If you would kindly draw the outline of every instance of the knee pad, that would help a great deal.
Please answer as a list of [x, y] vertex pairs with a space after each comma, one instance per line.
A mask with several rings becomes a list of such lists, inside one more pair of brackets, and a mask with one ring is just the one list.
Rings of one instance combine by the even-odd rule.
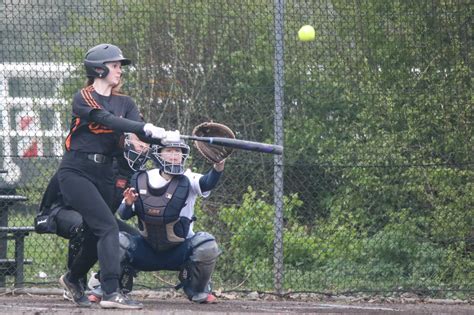
[[217, 259], [221, 252], [214, 237], [210, 234], [205, 232], [198, 232], [190, 241], [192, 249], [192, 254], [186, 263], [184, 268], [180, 273], [179, 277], [183, 287], [183, 290], [190, 300], [198, 302], [202, 299], [207, 298], [207, 294], [211, 292], [210, 281], [213, 271], [214, 271]]
[[192, 254], [190, 257], [191, 260], [195, 262], [204, 262], [215, 261], [221, 252], [215, 239], [214, 236], [206, 232], [198, 232], [191, 238], [190, 242], [192, 250]]
[[131, 236], [131, 235], [126, 232], [119, 232], [119, 249], [120, 253], [119, 257], [121, 262], [128, 259], [128, 253], [133, 247], [134, 242]]

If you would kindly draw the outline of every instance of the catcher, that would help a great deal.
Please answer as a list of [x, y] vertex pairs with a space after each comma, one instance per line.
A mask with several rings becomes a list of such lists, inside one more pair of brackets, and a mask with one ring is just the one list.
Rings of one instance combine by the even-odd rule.
[[[197, 197], [207, 197], [212, 189], [216, 186], [224, 170], [225, 160], [231, 152], [226, 149], [225, 153], [218, 152], [218, 148], [207, 148], [205, 157], [214, 163], [212, 169], [204, 175], [193, 172], [185, 169], [185, 163], [189, 155], [190, 147], [183, 141], [151, 145], [150, 156], [157, 167], [148, 171], [139, 171], [132, 176], [131, 187], [124, 191], [124, 199], [118, 210], [120, 217], [126, 221], [136, 215], [141, 235], [131, 235], [125, 232], [120, 232], [120, 242], [122, 250], [122, 265], [131, 267], [137, 271], [155, 271], [164, 270], [179, 271], [180, 284], [176, 288], [182, 288], [189, 300], [198, 303], [214, 303], [218, 300], [211, 292], [210, 281], [217, 259], [221, 252], [214, 237], [206, 232], [193, 232], [193, 222], [197, 219], [194, 215], [194, 207]], [[205, 128], [204, 124], [195, 128], [194, 134]], [[93, 293], [100, 299], [100, 290], [95, 289]], [[215, 124], [214, 128], [220, 129], [219, 124]], [[234, 136], [231, 130], [228, 136]]]

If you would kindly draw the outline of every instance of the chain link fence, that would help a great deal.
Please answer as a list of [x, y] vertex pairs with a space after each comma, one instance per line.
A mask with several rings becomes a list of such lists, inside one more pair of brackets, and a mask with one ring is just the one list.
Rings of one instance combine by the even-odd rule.
[[[316, 0], [308, 1], [259, 0], [249, 1], [212, 0], [204, 1], [157, 0], [153, 1], [117, 0], [100, 1], [38, 0], [34, 1], [4, 0], [0, 5], [2, 44], [0, 50], [0, 130], [1, 194], [24, 196], [29, 200], [20, 202], [3, 199], [0, 220], [3, 226], [18, 227], [31, 226], [45, 187], [60, 162], [69, 125], [72, 94], [84, 85], [83, 55], [88, 48], [104, 42], [117, 44], [135, 64], [125, 69], [123, 90], [134, 98], [146, 120], [189, 135], [195, 125], [210, 119], [231, 126], [238, 138], [285, 145], [284, 157], [238, 151], [228, 160], [224, 177], [211, 197], [198, 203], [196, 229], [215, 234], [223, 251], [213, 278], [214, 289], [277, 292], [320, 292], [330, 294], [357, 292], [417, 292], [433, 296], [472, 298], [474, 278], [474, 225], [472, 67], [472, 2], [467, 0], [435, 1]], [[66, 271], [67, 241], [55, 235], [30, 233], [24, 240], [24, 282], [16, 285], [56, 287], [58, 277]], [[0, 230], [0, 279], [5, 287], [14, 285], [15, 265], [11, 263], [16, 243]], [[175, 272], [139, 273], [135, 286], [156, 289], [167, 288], [177, 283]], [[298, 41], [297, 30], [306, 23], [316, 28], [316, 40], [307, 42]], [[203, 173], [209, 168], [194, 149], [189, 166]]]

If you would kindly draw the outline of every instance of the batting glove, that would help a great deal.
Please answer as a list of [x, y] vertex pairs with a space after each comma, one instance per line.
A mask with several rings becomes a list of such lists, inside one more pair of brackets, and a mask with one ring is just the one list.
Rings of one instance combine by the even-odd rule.
[[180, 132], [177, 130], [173, 131], [166, 131], [166, 135], [162, 140], [161, 142], [164, 144], [177, 143], [181, 142], [180, 141]]
[[153, 138], [158, 139], [162, 139], [166, 137], [166, 130], [163, 128], [154, 126], [154, 125], [150, 123], [146, 123], [143, 129], [146, 135]]

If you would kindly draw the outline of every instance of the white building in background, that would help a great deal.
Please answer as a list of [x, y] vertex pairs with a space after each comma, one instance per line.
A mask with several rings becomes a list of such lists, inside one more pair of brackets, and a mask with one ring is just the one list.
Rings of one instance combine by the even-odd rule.
[[58, 95], [64, 80], [70, 77], [76, 67], [70, 64], [58, 63], [6, 63], [0, 65], [0, 156], [3, 160], [0, 168], [8, 171], [8, 174], [2, 175], [5, 181], [15, 184], [21, 177], [21, 170], [16, 160], [48, 156], [62, 156], [67, 126], [63, 126], [65, 120], [61, 118], [61, 109], [69, 102]]

